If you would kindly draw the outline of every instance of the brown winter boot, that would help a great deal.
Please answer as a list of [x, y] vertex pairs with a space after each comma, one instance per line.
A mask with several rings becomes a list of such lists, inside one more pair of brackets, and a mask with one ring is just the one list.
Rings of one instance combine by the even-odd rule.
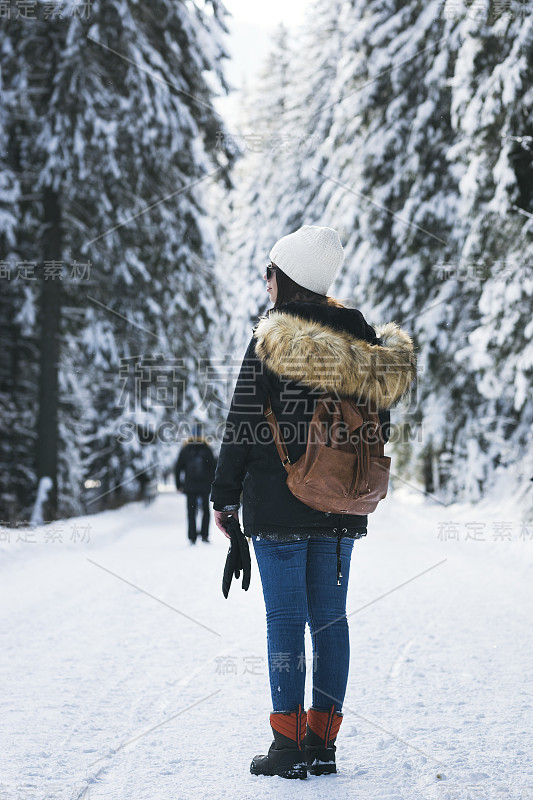
[[304, 744], [307, 714], [299, 704], [298, 711], [292, 712], [274, 712], [270, 714], [270, 723], [275, 737], [266, 755], [256, 755], [253, 759], [250, 766], [250, 772], [255, 775], [276, 775], [286, 778], [307, 778], [306, 758]]
[[310, 774], [317, 775], [336, 773], [336, 766], [335, 755], [336, 747], [334, 743], [336, 739], [343, 717], [342, 712], [336, 712], [333, 704], [329, 711], [321, 711], [310, 708], [307, 714], [307, 726], [305, 740], [305, 747], [307, 767]]

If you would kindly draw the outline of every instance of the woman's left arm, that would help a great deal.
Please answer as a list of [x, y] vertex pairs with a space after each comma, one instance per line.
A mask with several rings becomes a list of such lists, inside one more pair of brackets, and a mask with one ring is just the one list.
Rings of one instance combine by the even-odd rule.
[[255, 341], [252, 337], [245, 354], [235, 388], [227, 418], [210, 497], [216, 509], [230, 505], [239, 506], [246, 469], [251, 447], [258, 440], [257, 433], [258, 425], [265, 419], [263, 412], [268, 394], [263, 364], [258, 358], [255, 352]]

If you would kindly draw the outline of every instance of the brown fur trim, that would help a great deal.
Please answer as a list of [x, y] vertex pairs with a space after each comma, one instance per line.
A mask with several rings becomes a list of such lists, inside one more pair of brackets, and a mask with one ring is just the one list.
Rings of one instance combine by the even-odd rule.
[[375, 326], [376, 335], [382, 339], [382, 345], [373, 345], [345, 331], [335, 330], [322, 322], [307, 319], [278, 311], [261, 318], [254, 330], [257, 355], [269, 370], [279, 376], [303, 383], [311, 388], [323, 391], [335, 391], [340, 395], [372, 400], [379, 408], [386, 408], [405, 395], [416, 375], [416, 358], [412, 340], [408, 333], [393, 322]]
[[196, 437], [192, 436], [185, 440], [183, 446], [185, 446], [189, 444], [202, 443], [207, 444], [209, 447], [209, 443], [205, 437], [201, 436]]

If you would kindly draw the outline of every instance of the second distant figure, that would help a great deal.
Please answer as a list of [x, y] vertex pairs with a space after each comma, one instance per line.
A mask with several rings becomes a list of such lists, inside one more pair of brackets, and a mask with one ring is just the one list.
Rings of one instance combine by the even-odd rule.
[[202, 426], [197, 424], [192, 427], [192, 436], [186, 440], [180, 452], [176, 463], [175, 472], [176, 488], [187, 496], [188, 522], [188, 537], [192, 545], [196, 543], [198, 533], [196, 523], [197, 514], [199, 504], [202, 508], [202, 519], [200, 533], [201, 539], [205, 542], [209, 541], [209, 524], [210, 520], [209, 499], [211, 484], [214, 478], [217, 462], [211, 448], [203, 436]]

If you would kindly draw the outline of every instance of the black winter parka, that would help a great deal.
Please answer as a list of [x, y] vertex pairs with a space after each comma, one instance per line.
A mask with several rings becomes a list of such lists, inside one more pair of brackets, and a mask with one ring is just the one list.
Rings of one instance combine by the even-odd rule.
[[182, 491], [186, 494], [208, 494], [215, 474], [216, 464], [216, 459], [207, 441], [202, 437], [192, 437], [186, 441], [181, 450], [175, 466], [175, 479], [177, 489]]
[[243, 525], [245, 535], [277, 539], [292, 539], [318, 535], [359, 537], [366, 534], [367, 516], [330, 514], [314, 510], [297, 499], [286, 486], [286, 476], [263, 411], [269, 397], [286, 443], [292, 464], [305, 452], [309, 425], [319, 395], [325, 391], [336, 392], [341, 397], [372, 398], [379, 409], [383, 438], [388, 441], [391, 404], [405, 394], [417, 372], [412, 342], [408, 334], [393, 322], [375, 328], [367, 323], [359, 310], [312, 302], [292, 302], [269, 310], [256, 325], [244, 357], [230, 406], [210, 498], [216, 510], [228, 510], [228, 506], [238, 507], [243, 498]]

